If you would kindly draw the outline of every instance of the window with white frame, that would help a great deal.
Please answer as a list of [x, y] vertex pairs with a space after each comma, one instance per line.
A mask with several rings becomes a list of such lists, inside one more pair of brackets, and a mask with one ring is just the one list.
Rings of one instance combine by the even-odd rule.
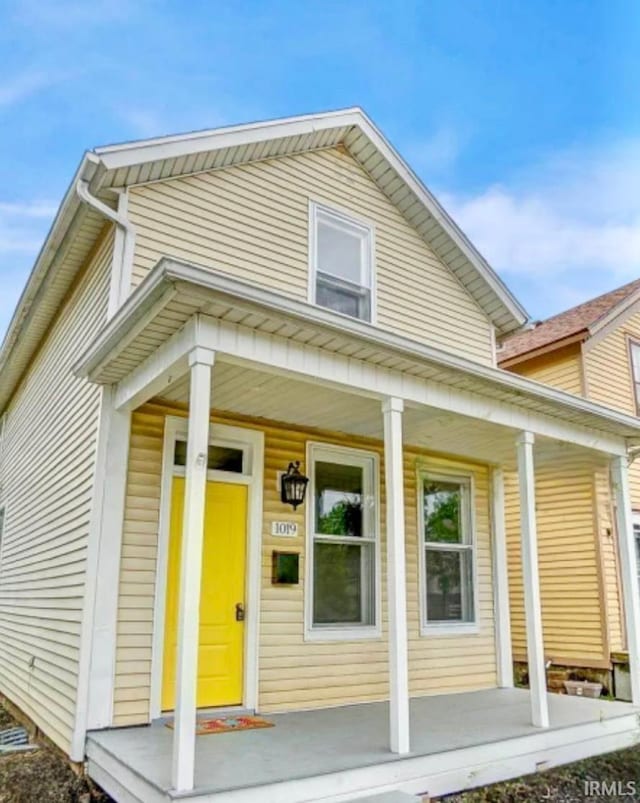
[[373, 300], [372, 296], [373, 278], [372, 230], [370, 226], [352, 219], [341, 213], [316, 204], [311, 204], [310, 252], [311, 256], [311, 302], [339, 313], [368, 322], [372, 321]]
[[309, 514], [311, 563], [309, 579], [311, 584], [310, 615], [311, 630], [316, 632], [341, 631], [345, 634], [356, 628], [364, 633], [376, 627], [377, 526], [375, 490], [375, 458], [362, 452], [313, 445], [310, 452], [311, 480]]
[[423, 584], [422, 604], [423, 614], [423, 626], [466, 625], [475, 623], [474, 585], [474, 549], [472, 503], [472, 478], [430, 474], [421, 475], [422, 562]]

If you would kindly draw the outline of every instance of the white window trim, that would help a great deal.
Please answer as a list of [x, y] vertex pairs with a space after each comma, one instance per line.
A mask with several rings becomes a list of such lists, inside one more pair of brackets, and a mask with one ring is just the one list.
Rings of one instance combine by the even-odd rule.
[[[305, 577], [304, 610], [305, 627], [304, 640], [315, 642], [329, 642], [380, 639], [382, 635], [381, 620], [381, 574], [380, 563], [381, 559], [380, 516], [380, 485], [379, 458], [377, 453], [355, 448], [338, 446], [321, 442], [308, 441], [306, 453], [306, 462], [309, 478], [306, 506]], [[361, 460], [371, 459], [373, 472], [372, 485], [374, 500], [374, 507], [371, 518], [374, 529], [374, 594], [374, 625], [348, 625], [341, 627], [313, 626], [313, 601], [314, 597], [313, 576], [313, 529], [315, 489], [314, 465], [317, 455], [347, 464], [354, 458]]]
[[[261, 593], [261, 556], [263, 506], [264, 433], [258, 430], [216, 423], [210, 425], [209, 437], [210, 443], [232, 444], [238, 448], [246, 449], [242, 474], [216, 470], [208, 470], [206, 479], [228, 483], [245, 484], [248, 488], [247, 531], [247, 557], [245, 587], [247, 611], [244, 647], [244, 689], [243, 708], [256, 711], [259, 706], [259, 632]], [[153, 632], [150, 701], [150, 719], [156, 719], [162, 715], [161, 698], [165, 628], [165, 599], [170, 527], [170, 510], [173, 477], [184, 475], [184, 467], [174, 466], [175, 441], [188, 436], [188, 418], [166, 415], [163, 447], [160, 510]]]
[[[433, 636], [451, 636], [474, 635], [479, 633], [479, 600], [477, 566], [477, 548], [475, 502], [475, 478], [473, 472], [458, 470], [448, 471], [438, 468], [435, 472], [422, 465], [417, 472], [417, 492], [418, 499], [417, 510], [417, 539], [419, 578], [420, 635], [424, 637]], [[426, 570], [424, 554], [425, 550], [425, 543], [423, 538], [424, 502], [422, 487], [425, 477], [437, 481], [467, 483], [469, 488], [469, 503], [470, 539], [472, 567], [473, 597], [473, 606], [474, 620], [467, 622], [427, 622]]]
[[373, 223], [364, 219], [355, 217], [347, 211], [334, 206], [309, 199], [308, 242], [308, 302], [323, 309], [328, 309], [316, 303], [317, 242], [317, 227], [318, 213], [331, 217], [352, 227], [365, 231], [368, 247], [366, 256], [368, 270], [370, 278], [370, 320], [365, 320], [331, 310], [335, 314], [351, 320], [357, 320], [365, 324], [375, 325], [377, 321], [377, 291], [375, 250], [375, 227]]

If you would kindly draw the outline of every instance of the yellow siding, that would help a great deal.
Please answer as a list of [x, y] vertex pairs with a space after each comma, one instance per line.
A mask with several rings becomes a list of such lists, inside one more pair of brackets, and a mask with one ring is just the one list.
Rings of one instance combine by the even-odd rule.
[[99, 388], [73, 376], [72, 365], [105, 321], [112, 251], [112, 235], [103, 236], [84, 273], [80, 276], [9, 405], [0, 477], [0, 504], [7, 504], [0, 570], [0, 691], [18, 706], [61, 748], [68, 750], [75, 715], [80, 631], [83, 606], [86, 552], [93, 485], [100, 392]]
[[[582, 664], [609, 660], [604, 630], [604, 616], [601, 610], [602, 593], [599, 566], [600, 558], [594, 535], [595, 511], [593, 465], [574, 459], [557, 459], [550, 465], [536, 467], [536, 503], [539, 549], [539, 561], [545, 655], [554, 662]], [[520, 550], [519, 497], [516, 476], [510, 473], [506, 478], [506, 512], [513, 649], [515, 659], [526, 659], [526, 644]]]
[[580, 344], [572, 344], [571, 346], [548, 353], [508, 368], [510, 371], [537, 381], [554, 386], [576, 395], [583, 395], [583, 386]]
[[636, 412], [628, 343], [629, 337], [640, 340], [640, 312], [631, 316], [603, 338], [588, 342], [585, 351], [585, 367], [587, 386], [587, 394], [590, 399], [635, 415]]
[[141, 186], [130, 190], [129, 213], [137, 231], [133, 284], [137, 285], [162, 255], [172, 256], [221, 271], [302, 300], [307, 300], [309, 199], [320, 201], [375, 224], [378, 326], [490, 365], [493, 360], [490, 325], [477, 304], [364, 171], [345, 151], [335, 149], [230, 167], [226, 169]]
[[[384, 579], [384, 483], [381, 477], [383, 639], [338, 643], [304, 643], [304, 584], [290, 589], [271, 585], [271, 549], [284, 543], [271, 537], [271, 521], [283, 515], [277, 491], [277, 474], [292, 458], [304, 461], [307, 440], [355, 445], [382, 453], [380, 443], [313, 430], [295, 430], [263, 421], [252, 423], [228, 417], [213, 419], [263, 429], [265, 436], [264, 510], [260, 636], [259, 707], [264, 711], [319, 707], [387, 698], [388, 690], [386, 628], [386, 593]], [[144, 722], [148, 720], [151, 655], [151, 634], [159, 505], [163, 418], [165, 409], [149, 405], [133, 415], [123, 554], [122, 558], [116, 676], [115, 723], [121, 725]], [[405, 460], [409, 635], [411, 694], [420, 694], [491, 687], [496, 685], [491, 559], [488, 513], [488, 476], [486, 468], [475, 466], [480, 632], [476, 635], [421, 638], [419, 632], [417, 549], [416, 472], [418, 462], [431, 466], [462, 466], [406, 449]], [[304, 576], [304, 510], [287, 514], [287, 519], [297, 520], [301, 534], [294, 547], [302, 552], [300, 576]]]
[[610, 490], [609, 473], [608, 467], [604, 466], [596, 469], [594, 477], [595, 489], [596, 517], [603, 583], [603, 597], [610, 652], [615, 652], [624, 649], [625, 645], [622, 602], [618, 564], [618, 549]]

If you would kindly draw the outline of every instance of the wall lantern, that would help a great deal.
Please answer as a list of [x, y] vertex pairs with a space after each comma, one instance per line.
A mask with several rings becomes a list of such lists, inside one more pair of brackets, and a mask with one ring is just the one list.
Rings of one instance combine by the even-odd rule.
[[307, 485], [310, 480], [299, 471], [300, 461], [290, 462], [286, 473], [281, 476], [281, 502], [292, 505], [294, 510], [304, 501]]

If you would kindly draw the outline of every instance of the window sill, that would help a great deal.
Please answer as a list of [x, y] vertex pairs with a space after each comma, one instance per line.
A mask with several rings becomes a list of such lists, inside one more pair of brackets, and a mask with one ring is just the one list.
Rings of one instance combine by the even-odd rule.
[[305, 642], [343, 642], [380, 639], [382, 635], [380, 627], [375, 627], [365, 626], [361, 627], [329, 628], [306, 629], [304, 637]]
[[467, 635], [477, 635], [480, 631], [479, 624], [472, 622], [468, 623], [450, 623], [422, 625], [420, 629], [420, 635], [423, 637], [444, 636], [451, 637]]

